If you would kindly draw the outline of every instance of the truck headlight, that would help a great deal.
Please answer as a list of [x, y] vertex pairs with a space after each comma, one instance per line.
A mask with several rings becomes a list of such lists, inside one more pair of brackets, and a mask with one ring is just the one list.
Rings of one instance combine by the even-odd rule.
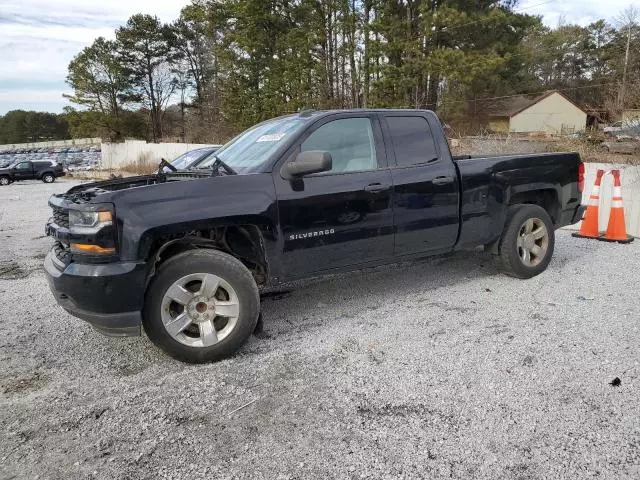
[[112, 225], [112, 213], [109, 211], [89, 211], [69, 210], [69, 225], [72, 230], [81, 229], [85, 230], [88, 229], [97, 229], [95, 228], [108, 225]]
[[114, 220], [112, 210], [99, 209], [97, 210], [69, 210], [69, 228], [71, 235], [70, 247], [72, 253], [88, 255], [112, 255], [116, 253], [115, 243]]

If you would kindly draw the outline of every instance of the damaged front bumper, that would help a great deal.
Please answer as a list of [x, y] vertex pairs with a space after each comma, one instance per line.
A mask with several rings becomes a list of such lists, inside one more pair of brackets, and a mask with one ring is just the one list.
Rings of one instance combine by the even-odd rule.
[[49, 285], [56, 300], [68, 313], [89, 323], [100, 332], [112, 336], [137, 336], [141, 334], [141, 312], [145, 287], [146, 269], [145, 264], [124, 262], [101, 264], [89, 264], [67, 263], [60, 259], [59, 246], [54, 246], [45, 257], [44, 267]]

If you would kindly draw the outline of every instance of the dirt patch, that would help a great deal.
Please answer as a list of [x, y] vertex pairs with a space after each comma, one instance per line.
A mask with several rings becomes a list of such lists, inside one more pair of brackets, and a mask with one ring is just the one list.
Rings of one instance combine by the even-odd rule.
[[0, 261], [0, 279], [12, 280], [24, 278], [29, 275], [29, 270], [25, 268], [13, 260], [7, 261]]
[[2, 393], [7, 394], [13, 394], [22, 393], [39, 389], [49, 382], [49, 376], [41, 372], [34, 372], [26, 376], [6, 379], [1, 381], [2, 389]]

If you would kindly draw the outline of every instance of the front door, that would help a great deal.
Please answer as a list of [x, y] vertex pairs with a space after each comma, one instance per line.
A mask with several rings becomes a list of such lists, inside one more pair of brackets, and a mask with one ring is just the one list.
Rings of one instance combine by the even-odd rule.
[[286, 161], [292, 161], [300, 151], [322, 150], [332, 154], [332, 170], [291, 181], [283, 179], [280, 173], [281, 162], [274, 172], [280, 222], [283, 239], [283, 274], [287, 279], [388, 258], [393, 255], [393, 212], [391, 202], [391, 176], [386, 164], [386, 155], [379, 124], [374, 115], [363, 114], [339, 114], [324, 118], [310, 128], [286, 157]]
[[31, 162], [21, 162], [14, 167], [13, 177], [17, 180], [24, 180], [33, 178], [33, 167]]
[[435, 142], [430, 125], [430, 121], [437, 121], [437, 116], [432, 118], [425, 112], [408, 113], [404, 112], [390, 112], [383, 115], [386, 135], [395, 155], [395, 162], [390, 161], [394, 188], [394, 207], [396, 231], [395, 252], [397, 256], [425, 253], [434, 253], [451, 249], [457, 240], [459, 225], [459, 189], [456, 169], [448, 152], [440, 152]]

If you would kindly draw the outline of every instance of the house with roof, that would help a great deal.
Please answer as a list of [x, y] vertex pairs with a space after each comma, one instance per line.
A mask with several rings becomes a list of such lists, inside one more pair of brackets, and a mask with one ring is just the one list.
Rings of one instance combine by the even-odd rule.
[[486, 112], [490, 129], [496, 132], [507, 133], [526, 133], [541, 132], [553, 134], [566, 134], [584, 131], [587, 124], [587, 113], [559, 91], [551, 91], [536, 97], [524, 95], [519, 95], [497, 100], [486, 106]]

